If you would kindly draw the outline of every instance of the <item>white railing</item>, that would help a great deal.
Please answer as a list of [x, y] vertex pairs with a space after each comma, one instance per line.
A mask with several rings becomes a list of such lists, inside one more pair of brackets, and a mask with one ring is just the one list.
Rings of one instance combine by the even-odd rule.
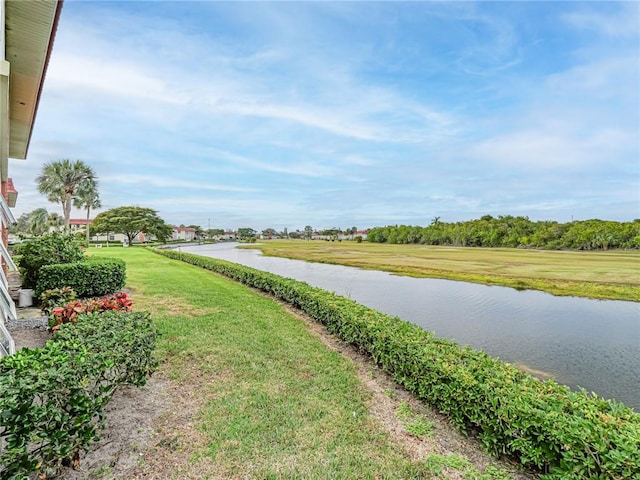
[[[3, 269], [0, 266], [0, 357], [7, 355], [11, 355], [15, 353], [15, 343], [5, 325], [6, 320], [10, 319], [14, 320], [17, 319], [17, 313], [15, 308], [15, 304], [8, 291], [8, 281]], [[0, 194], [0, 224], [4, 227], [8, 228], [11, 224], [15, 223], [15, 219], [4, 196]], [[13, 261], [4, 243], [0, 240], [0, 256], [5, 262], [8, 268], [12, 270], [17, 270], [17, 267]]]
[[0, 195], [0, 210], [2, 214], [2, 218], [4, 223], [7, 227], [12, 224], [16, 222], [15, 217], [14, 217], [6, 200], [3, 195]]
[[9, 270], [16, 271], [18, 270], [18, 267], [17, 267], [12, 259], [10, 254], [7, 249], [5, 245], [0, 241], [0, 255], [5, 260], [7, 267], [8, 265]]
[[6, 328], [4, 322], [0, 322], [0, 357], [8, 355], [13, 355], [15, 352], [15, 342]]
[[0, 286], [0, 357], [7, 355], [11, 355], [15, 353], [15, 343], [5, 325], [6, 320], [10, 319], [17, 320], [17, 313], [15, 308], [15, 304], [9, 293], [7, 283], [6, 277], [2, 268], [0, 268], [1, 277]]
[[4, 317], [5, 321], [7, 319], [17, 320], [17, 313], [15, 308], [15, 304], [9, 293], [7, 286], [0, 283], [0, 309], [5, 313]]

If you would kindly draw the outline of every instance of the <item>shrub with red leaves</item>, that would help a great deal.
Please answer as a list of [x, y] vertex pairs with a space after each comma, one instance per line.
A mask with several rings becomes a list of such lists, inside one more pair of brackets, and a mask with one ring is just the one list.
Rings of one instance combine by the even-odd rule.
[[55, 307], [49, 319], [49, 325], [53, 331], [59, 330], [60, 325], [66, 323], [72, 323], [76, 322], [78, 314], [83, 314], [98, 313], [111, 310], [122, 311], [132, 311], [132, 302], [124, 292], [120, 292], [115, 294], [102, 297], [83, 300], [75, 300], [62, 307]]

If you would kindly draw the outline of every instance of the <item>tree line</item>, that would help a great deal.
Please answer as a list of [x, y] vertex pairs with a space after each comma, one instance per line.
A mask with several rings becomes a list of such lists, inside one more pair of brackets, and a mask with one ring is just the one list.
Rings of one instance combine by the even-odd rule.
[[414, 244], [478, 247], [505, 247], [588, 250], [631, 249], [640, 249], [640, 218], [629, 222], [620, 222], [595, 219], [562, 223], [555, 221], [531, 221], [528, 217], [498, 216], [485, 215], [479, 219], [452, 223], [443, 222], [437, 217], [427, 227], [400, 225], [370, 228], [367, 240], [376, 243]]

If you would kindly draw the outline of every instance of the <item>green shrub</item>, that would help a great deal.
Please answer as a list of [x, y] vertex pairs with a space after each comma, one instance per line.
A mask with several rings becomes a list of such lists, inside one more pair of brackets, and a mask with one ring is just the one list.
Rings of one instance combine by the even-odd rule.
[[48, 315], [51, 314], [55, 307], [60, 307], [69, 303], [77, 298], [76, 292], [70, 287], [62, 287], [60, 288], [56, 288], [43, 291], [40, 296], [42, 310]]
[[640, 416], [623, 404], [603, 399], [585, 392], [575, 392], [552, 381], [541, 382], [529, 375], [482, 352], [441, 339], [413, 324], [366, 307], [348, 299], [298, 281], [224, 261], [168, 250], [153, 250], [160, 254], [208, 269], [264, 291], [295, 306], [327, 326], [330, 331], [368, 354], [403, 386], [447, 415], [453, 423], [464, 431], [477, 433], [488, 451], [497, 455], [506, 454], [520, 461], [525, 467], [545, 472], [548, 479], [640, 479]]
[[30, 473], [37, 472], [43, 479], [54, 473], [65, 459], [77, 461], [82, 450], [98, 437], [98, 432], [104, 421], [103, 410], [117, 387], [122, 384], [142, 386], [156, 365], [152, 355], [157, 333], [146, 313], [117, 312], [113, 311], [95, 315], [88, 315], [73, 323], [63, 325], [45, 347], [40, 349], [22, 349], [14, 355], [0, 359], [0, 479], [28, 479]]
[[[22, 276], [22, 286], [26, 288], [36, 288], [40, 273], [43, 266], [54, 264], [64, 264], [84, 261], [84, 254], [79, 244], [72, 236], [56, 232], [21, 243], [18, 250], [20, 256], [18, 265]], [[56, 288], [63, 285], [57, 285], [48, 288]]]
[[126, 266], [123, 260], [113, 258], [97, 257], [89, 257], [86, 261], [73, 263], [42, 266], [35, 291], [36, 297], [46, 290], [68, 286], [74, 289], [79, 297], [89, 297], [100, 296], [116, 292], [124, 287], [126, 280]]

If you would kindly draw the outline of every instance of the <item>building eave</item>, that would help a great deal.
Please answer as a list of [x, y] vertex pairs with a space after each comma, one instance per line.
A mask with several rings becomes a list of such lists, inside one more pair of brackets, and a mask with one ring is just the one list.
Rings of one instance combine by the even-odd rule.
[[5, 59], [10, 63], [9, 92], [9, 158], [26, 159], [44, 82], [62, 6], [62, 0], [33, 0], [29, 1], [7, 0], [5, 4]]

